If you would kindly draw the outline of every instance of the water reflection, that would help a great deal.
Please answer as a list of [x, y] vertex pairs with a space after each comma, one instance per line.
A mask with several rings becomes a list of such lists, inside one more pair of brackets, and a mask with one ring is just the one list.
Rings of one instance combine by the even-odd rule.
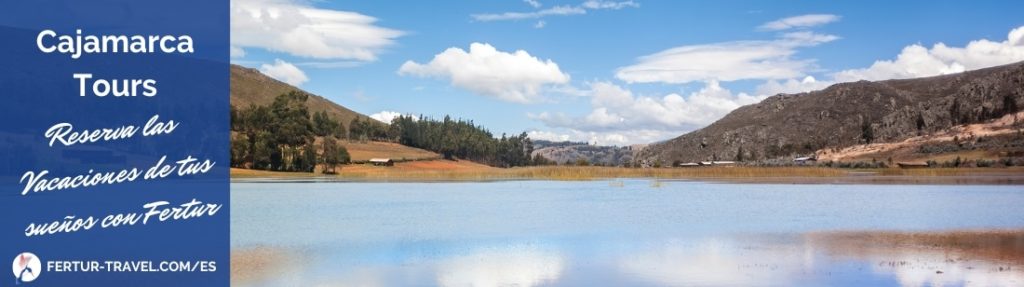
[[[879, 254], [865, 259], [870, 262], [877, 262], [873, 270], [880, 274], [893, 274], [901, 286], [909, 287], [916, 286], [1024, 286], [1024, 275], [1019, 271], [1012, 270], [1008, 265], [978, 260], [964, 259], [957, 254], [952, 254], [941, 251], [929, 251], [919, 250], [919, 252], [901, 252], [885, 255]], [[998, 271], [1002, 268], [1007, 271]]]
[[405, 247], [381, 246], [335, 249], [306, 250], [287, 248], [270, 248], [266, 247], [238, 248], [232, 251], [232, 286], [428, 286], [535, 286], [546, 285], [559, 279], [566, 267], [566, 259], [554, 249], [525, 244], [482, 247], [470, 249], [438, 247], [426, 244], [431, 246]]
[[564, 259], [556, 253], [544, 251], [535, 246], [512, 246], [505, 248], [485, 248], [466, 255], [457, 255], [438, 263], [437, 282], [439, 286], [521, 286], [526, 287], [539, 285], [559, 278], [565, 266]]
[[1016, 187], [994, 186], [802, 185], [751, 185], [668, 182], [652, 188], [647, 180], [622, 180], [620, 185], [597, 181], [579, 182], [514, 181], [475, 183], [265, 183], [232, 185], [232, 284], [238, 286], [948, 286], [1024, 286], [1024, 230], [914, 233], [876, 230], [945, 230], [1022, 228], [1024, 196]]
[[366, 246], [350, 250], [291, 252], [264, 248], [234, 250], [232, 264], [233, 284], [241, 286], [382, 286], [432, 285], [441, 286], [569, 286], [590, 285], [671, 286], [1024, 286], [1024, 230], [1000, 231], [927, 233], [878, 232], [843, 232], [674, 239], [637, 241], [613, 239], [581, 245], [568, 241], [547, 244], [491, 243], [467, 248], [465, 242], [448, 244], [420, 243], [409, 246]]
[[852, 259], [871, 264], [873, 273], [883, 276], [892, 275], [901, 286], [1024, 286], [1024, 231], [963, 231], [959, 232], [927, 233], [890, 232], [847, 232], [812, 234], [807, 235], [809, 244], [823, 247], [836, 259]]
[[806, 257], [805, 246], [786, 244], [771, 245], [751, 244], [744, 245], [734, 240], [722, 239], [711, 239], [692, 243], [676, 240], [654, 247], [639, 250], [634, 254], [625, 255], [620, 261], [619, 267], [623, 273], [657, 285], [672, 286], [697, 285], [710, 286], [750, 286], [761, 285], [771, 282], [789, 282], [810, 264], [813, 260]]

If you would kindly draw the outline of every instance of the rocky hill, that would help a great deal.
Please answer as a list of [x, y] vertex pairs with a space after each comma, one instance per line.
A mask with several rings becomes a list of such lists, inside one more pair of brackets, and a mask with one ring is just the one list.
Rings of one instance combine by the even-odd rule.
[[556, 142], [541, 140], [536, 140], [532, 142], [534, 146], [533, 156], [539, 155], [552, 161], [559, 164], [577, 164], [580, 160], [584, 160], [587, 164], [609, 166], [620, 166], [630, 164], [633, 160], [633, 147], [598, 146], [589, 144], [585, 142]]
[[759, 103], [738, 108], [709, 126], [661, 143], [653, 144], [638, 152], [636, 160], [666, 163], [711, 160], [770, 161], [814, 154], [818, 150], [838, 149], [861, 144], [900, 141], [909, 138], [947, 130], [955, 126], [982, 122], [1016, 112], [1024, 105], [1024, 62], [955, 74], [924, 78], [873, 82], [865, 81], [836, 84], [823, 90], [796, 94], [781, 94], [767, 98]]

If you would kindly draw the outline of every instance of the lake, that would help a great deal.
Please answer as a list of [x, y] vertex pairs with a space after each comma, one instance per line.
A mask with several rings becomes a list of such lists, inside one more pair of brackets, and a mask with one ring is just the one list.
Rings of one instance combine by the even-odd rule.
[[531, 181], [392, 183], [240, 180], [232, 183], [231, 228], [233, 285], [248, 286], [925, 286], [1024, 286], [1024, 187], [1008, 185], [904, 185], [752, 184], [632, 179], [593, 181]]

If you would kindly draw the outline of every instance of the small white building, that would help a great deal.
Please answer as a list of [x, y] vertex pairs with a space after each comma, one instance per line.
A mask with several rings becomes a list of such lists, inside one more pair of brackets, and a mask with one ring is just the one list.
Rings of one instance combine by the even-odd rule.
[[795, 164], [807, 164], [816, 162], [818, 160], [814, 157], [798, 157], [793, 160]]
[[392, 166], [394, 165], [394, 161], [392, 159], [388, 158], [372, 158], [368, 161], [375, 166]]
[[735, 165], [735, 161], [704, 161], [697, 163], [701, 166], [728, 166]]

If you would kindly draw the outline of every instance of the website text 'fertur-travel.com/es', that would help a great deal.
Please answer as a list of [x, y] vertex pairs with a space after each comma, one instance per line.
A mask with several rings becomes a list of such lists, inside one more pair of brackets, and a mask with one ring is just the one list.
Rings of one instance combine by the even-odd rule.
[[104, 260], [106, 261], [92, 260], [83, 261], [79, 260], [48, 260], [45, 265], [44, 272], [50, 273], [51, 272], [217, 272], [217, 261], [198, 260], [162, 261], [120, 261]]

